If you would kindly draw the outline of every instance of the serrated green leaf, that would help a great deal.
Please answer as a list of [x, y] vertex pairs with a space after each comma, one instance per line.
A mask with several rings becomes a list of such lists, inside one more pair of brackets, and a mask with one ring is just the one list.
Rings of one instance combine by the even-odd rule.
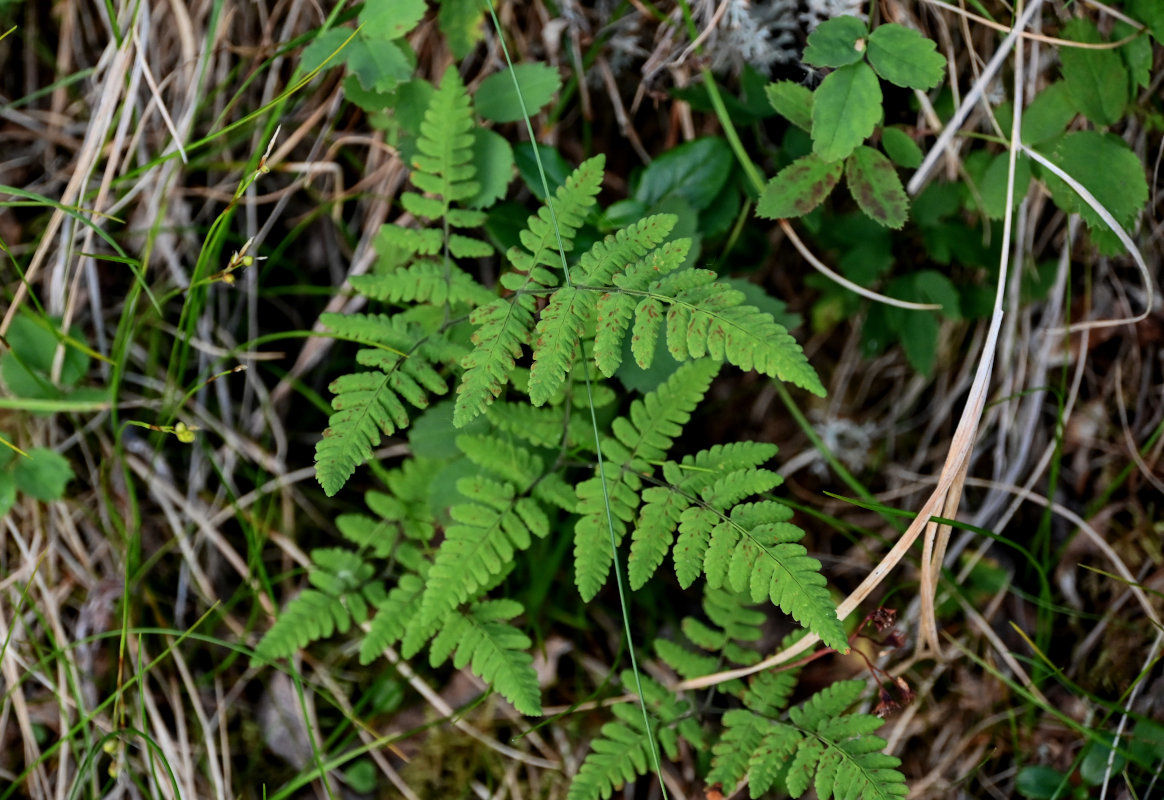
[[[561, 77], [556, 69], [540, 62], [514, 65], [511, 73], [507, 70], [495, 73], [484, 80], [476, 91], [474, 102], [478, 113], [484, 118], [498, 122], [511, 122], [523, 119], [522, 99], [526, 112], [532, 116], [549, 103], [561, 85]], [[515, 77], [520, 90], [520, 98], [514, 83]]]
[[[1151, 71], [1153, 60], [1153, 49], [1150, 36], [1140, 35], [1135, 37], [1118, 49], [1129, 72], [1134, 87], [1147, 88], [1151, 81]], [[1130, 25], [1118, 20], [1112, 27], [1112, 37], [1118, 41], [1133, 36], [1138, 31]]]
[[[1061, 139], [1052, 156], [1052, 161], [1088, 189], [1098, 202], [1103, 205], [1122, 226], [1129, 227], [1148, 200], [1148, 189], [1144, 166], [1136, 155], [1120, 137], [1095, 131], [1078, 131], [1066, 135]], [[1080, 214], [1093, 228], [1106, 231], [1106, 225], [1094, 210], [1062, 181], [1049, 173], [1044, 177], [1057, 205], [1067, 211]]]
[[837, 161], [845, 158], [872, 133], [882, 114], [882, 95], [877, 76], [867, 64], [857, 63], [836, 70], [825, 78], [815, 92], [812, 113], [813, 152], [824, 161]]
[[863, 59], [868, 31], [864, 22], [855, 17], [846, 15], [834, 17], [823, 22], [809, 35], [802, 60], [808, 64], [819, 67], [840, 67], [856, 63]]
[[806, 132], [811, 132], [812, 121], [813, 94], [807, 87], [788, 81], [779, 81], [766, 86], [765, 91], [769, 102], [776, 111], [790, 122]]
[[841, 177], [844, 161], [827, 162], [813, 153], [798, 159], [782, 170], [768, 182], [760, 196], [756, 210], [758, 216], [770, 219], [779, 219], [803, 216], [813, 210], [825, 200]]
[[881, 144], [887, 155], [898, 165], [908, 169], [916, 169], [922, 162], [923, 154], [921, 149], [913, 138], [899, 128], [893, 127], [887, 127], [882, 130], [881, 137]]
[[935, 43], [914, 30], [892, 23], [880, 25], [869, 38], [867, 53], [869, 62], [881, 77], [898, 86], [926, 91], [938, 85], [943, 80], [946, 58], [936, 51]]
[[1128, 13], [1146, 25], [1155, 39], [1160, 43], [1164, 43], [1164, 5], [1157, 0], [1127, 0], [1125, 6]]
[[366, 0], [359, 16], [362, 34], [370, 39], [379, 40], [390, 40], [399, 38], [410, 32], [423, 18], [426, 12], [426, 0]]
[[[1119, 55], [1111, 49], [1088, 49], [1063, 46], [1060, 50], [1060, 60], [1068, 94], [1080, 112], [1098, 126], [1112, 125], [1122, 118], [1128, 95], [1129, 77]], [[1104, 41], [1092, 22], [1077, 17], [1064, 26], [1062, 37], [1071, 41], [1098, 43]]]
[[1043, 143], [1061, 135], [1078, 112], [1069, 95], [1066, 83], [1061, 80], [1049, 85], [1039, 92], [1024, 111], [1021, 130], [1021, 138], [1023, 143], [1031, 146]]
[[862, 211], [882, 225], [899, 230], [908, 218], [908, 199], [895, 169], [890, 161], [878, 151], [866, 146], [859, 146], [847, 160], [845, 171], [848, 188]]

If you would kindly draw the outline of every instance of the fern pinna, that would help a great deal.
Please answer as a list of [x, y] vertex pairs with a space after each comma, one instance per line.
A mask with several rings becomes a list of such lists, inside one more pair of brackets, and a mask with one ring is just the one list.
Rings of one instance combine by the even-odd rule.
[[[642, 683], [653, 734], [667, 756], [674, 759], [678, 739], [683, 738], [697, 751], [704, 751], [713, 740], [711, 769], [705, 778], [709, 786], [719, 784], [726, 796], [736, 794], [746, 785], [753, 799], [777, 789], [782, 796], [800, 797], [811, 787], [822, 800], [885, 800], [906, 795], [905, 779], [897, 769], [900, 760], [882, 753], [886, 742], [872, 733], [884, 723], [876, 715], [847, 712], [866, 691], [864, 681], [837, 682], [795, 706], [788, 705], [796, 685], [796, 670], [758, 673], [747, 682], [731, 681], [716, 688], [739, 707], [726, 711], [715, 726], [717, 737], [694, 720], [690, 703], [647, 679]], [[764, 615], [747, 606], [747, 595], [707, 588], [703, 606], [709, 622], [690, 617], [682, 621], [683, 634], [695, 650], [666, 639], [655, 640], [656, 653], [682, 676], [699, 677], [731, 665], [755, 663], [760, 655], [748, 647], [760, 639]], [[648, 771], [653, 758], [642, 714], [634, 705], [624, 704], [613, 708], [616, 720], [604, 725], [570, 790], [570, 800], [609, 798], [614, 790]], [[632, 675], [623, 675], [623, 686], [633, 686]]]
[[[571, 174], [511, 242], [489, 244], [473, 234], [486, 223], [473, 153], [478, 127], [471, 98], [455, 70], [448, 70], [431, 96], [416, 142], [411, 178], [414, 189], [399, 199], [411, 222], [384, 225], [375, 242], [379, 258], [371, 274], [350, 279], [353, 289], [378, 306], [371, 313], [324, 316], [323, 322], [337, 338], [357, 343], [356, 371], [336, 379], [329, 427], [316, 449], [317, 479], [332, 496], [368, 461], [383, 438], [408, 429], [414, 455], [381, 476], [387, 490], [366, 493], [367, 513], [340, 515], [336, 525], [348, 546], [312, 550], [306, 588], [291, 600], [255, 649], [255, 662], [290, 656], [318, 639], [359, 628], [359, 662], [368, 664], [390, 649], [409, 659], [428, 647], [429, 664], [471, 669], [523, 714], [541, 714], [541, 697], [528, 637], [519, 627], [527, 609], [508, 594], [524, 591], [539, 570], [528, 551], [561, 553], [560, 537], [573, 533], [573, 572], [580, 597], [589, 602], [607, 585], [617, 551], [626, 549], [631, 587], [641, 589], [669, 559], [681, 587], [706, 577], [704, 608], [709, 622], [685, 619], [682, 630], [694, 649], [659, 640], [655, 651], [679, 676], [692, 677], [760, 659], [753, 648], [766, 615], [745, 603], [771, 602], [837, 650], [847, 645], [817, 561], [808, 556], [789, 510], [769, 494], [781, 481], [766, 465], [776, 453], [770, 444], [737, 442], [679, 456], [671, 453], [725, 363], [824, 394], [819, 379], [788, 332], [712, 271], [693, 267], [692, 241], [672, 236], [679, 220], [670, 214], [653, 214], [601, 239], [594, 229], [604, 159], [592, 157]], [[849, 684], [788, 710], [792, 672], [720, 685], [725, 702], [743, 705], [726, 713], [718, 738], [685, 698], [648, 679], [642, 685], [650, 722], [632, 705], [618, 705], [574, 782], [570, 798], [604, 797], [652, 764], [651, 740], [673, 757], [681, 738], [700, 748], [716, 741], [709, 780], [802, 793], [811, 779], [822, 797], [893, 796], [901, 781], [872, 732], [872, 718], [840, 715], [857, 697]], [[661, 339], [673, 362], [667, 378], [620, 409], [621, 390], [608, 379], [621, 371], [626, 346], [638, 367], [650, 368]], [[496, 244], [507, 265], [493, 289], [480, 284], [468, 267], [494, 254]], [[442, 446], [427, 454], [417, 428], [439, 432]], [[608, 422], [596, 437], [592, 409]]]

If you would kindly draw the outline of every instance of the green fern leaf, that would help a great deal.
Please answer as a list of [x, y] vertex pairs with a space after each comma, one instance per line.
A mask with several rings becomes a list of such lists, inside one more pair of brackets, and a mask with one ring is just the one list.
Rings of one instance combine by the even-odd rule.
[[[387, 273], [368, 275], [351, 276], [348, 281], [360, 293], [372, 299], [398, 304], [411, 303], [431, 303], [437, 305], [447, 304], [472, 308], [494, 300], [492, 293], [485, 289], [471, 276], [457, 268], [430, 261], [418, 261], [410, 266]], [[439, 234], [440, 230], [432, 229]]]
[[[747, 772], [751, 797], [755, 798], [775, 787], [783, 787], [792, 797], [800, 797], [812, 786], [821, 800], [888, 800], [908, 794], [903, 775], [896, 769], [901, 761], [882, 752], [886, 741], [872, 734], [884, 723], [873, 715], [844, 713], [864, 691], [863, 681], [841, 681], [829, 686], [789, 712], [789, 723], [780, 722], [750, 710], [738, 709], [723, 715], [724, 734], [713, 750], [713, 768], [708, 781], [718, 781], [733, 787]], [[759, 704], [768, 712], [776, 712], [786, 701], [791, 685], [777, 685], [769, 678], [766, 698]]]
[[[603, 441], [603, 451], [606, 455], [607, 490], [614, 518], [616, 543], [625, 533], [625, 524], [633, 519], [640, 502], [641, 474], [649, 474], [653, 469], [652, 464], [663, 459], [674, 438], [679, 435], [719, 369], [715, 362], [697, 361], [683, 366], [655, 390], [630, 405], [629, 417], [617, 417], [611, 425], [617, 439]], [[575, 558], [576, 582], [584, 600], [592, 599], [605, 582], [613, 559], [601, 480], [596, 477], [580, 484], [578, 490], [580, 516], [575, 528]]]
[[541, 715], [540, 691], [532, 657], [527, 651], [532, 645], [531, 639], [506, 622], [524, 612], [521, 604], [511, 600], [493, 600], [475, 604], [464, 613], [453, 613], [444, 620], [440, 632], [431, 645], [430, 662], [433, 667], [440, 666], [454, 651], [453, 666], [458, 669], [469, 668], [492, 686], [521, 713], [532, 716]]
[[375, 605], [383, 600], [384, 592], [380, 583], [368, 583], [375, 570], [356, 553], [338, 547], [312, 550], [313, 567], [307, 577], [314, 588], [304, 590], [289, 603], [259, 643], [252, 658], [252, 665], [267, 660], [290, 656], [312, 642], [349, 629], [353, 621], [362, 622], [366, 619], [369, 604]]
[[622, 342], [626, 335], [635, 306], [640, 297], [657, 278], [679, 268], [684, 263], [691, 245], [690, 239], [679, 239], [664, 244], [636, 262], [623, 273], [612, 276], [612, 281], [618, 288], [602, 295], [597, 303], [596, 338], [594, 348], [594, 357], [597, 368], [608, 377], [612, 376], [621, 364], [622, 354]]
[[542, 459], [510, 440], [495, 436], [461, 434], [455, 438], [457, 446], [468, 459], [483, 470], [524, 489], [534, 483], [543, 473], [543, 464]]
[[412, 183], [422, 190], [442, 199], [441, 213], [428, 215], [433, 219], [445, 216], [452, 201], [471, 200], [479, 191], [472, 149], [474, 120], [470, 100], [456, 68], [453, 64], [444, 73], [439, 87], [432, 97], [420, 127], [420, 135], [417, 140], [417, 153], [413, 160]]
[[561, 386], [574, 363], [578, 344], [594, 318], [599, 295], [592, 286], [608, 284], [614, 274], [643, 256], [666, 238], [678, 219], [672, 215], [656, 215], [645, 218], [593, 245], [572, 270], [573, 285], [561, 288], [552, 296], [537, 325], [530, 379], [530, 396], [534, 406], [540, 406], [549, 400]]
[[605, 157], [601, 154], [584, 161], [557, 191], [552, 201], [553, 213], [548, 204], [541, 207], [537, 214], [529, 217], [526, 228], [519, 236], [522, 247], [511, 247], [507, 254], [510, 263], [520, 272], [531, 273], [539, 266], [561, 269], [561, 257], [558, 251], [559, 236], [564, 250], [569, 253], [572, 249], [574, 237], [595, 201], [603, 180]]
[[384, 650], [399, 641], [405, 634], [408, 623], [419, 612], [421, 595], [425, 586], [421, 577], [412, 573], [401, 576], [397, 585], [388, 594], [385, 600], [380, 603], [360, 646], [359, 659], [361, 665], [367, 665], [377, 659]]
[[[549, 533], [548, 519], [538, 503], [530, 497], [517, 497], [513, 485], [478, 476], [459, 479], [457, 489], [471, 501], [453, 507], [449, 512], [454, 524], [450, 525], [427, 577], [427, 583], [416, 626], [424, 639], [436, 630], [442, 618], [458, 605], [474, 597], [495, 577], [511, 568], [514, 554], [529, 547], [532, 541], [531, 535], [543, 537]], [[405, 657], [416, 651], [411, 647], [405, 647]]]
[[709, 784], [718, 783], [722, 785], [730, 792], [747, 775], [752, 754], [760, 747], [765, 735], [773, 727], [771, 721], [743, 709], [733, 709], [725, 713], [721, 721], [725, 731], [713, 748], [713, 769], [708, 773], [707, 780]]
[[502, 392], [533, 330], [536, 297], [533, 293], [557, 286], [557, 277], [545, 268], [561, 266], [557, 245], [559, 240], [566, 251], [572, 247], [573, 237], [594, 202], [602, 181], [603, 158], [599, 156], [585, 162], [570, 176], [552, 201], [554, 213], [546, 206], [528, 220], [528, 228], [519, 235], [524, 249], [514, 246], [506, 255], [518, 271], [503, 275], [501, 285], [515, 294], [494, 301], [475, 310], [469, 319], [477, 328], [473, 335], [474, 349], [461, 361], [465, 372], [460, 383], [453, 419], [456, 427], [463, 427], [482, 413]]
[[341, 599], [314, 589], [305, 589], [288, 604], [257, 646], [251, 662], [253, 667], [264, 661], [291, 656], [314, 641], [329, 637], [337, 631], [344, 633], [350, 628], [351, 618]]
[[332, 496], [346, 483], [357, 467], [367, 461], [383, 436], [388, 436], [409, 424], [409, 415], [401, 398], [420, 409], [428, 406], [428, 393], [441, 394], [447, 392], [447, 385], [428, 360], [426, 347], [418, 344], [419, 334], [403, 320], [382, 315], [354, 315], [324, 314], [321, 320], [338, 335], [377, 345], [377, 349], [367, 349], [357, 352], [357, 362], [376, 368], [379, 372], [360, 372], [338, 377], [329, 387], [335, 395], [329, 426], [316, 448], [316, 476], [328, 496]]
[[[645, 340], [655, 337], [662, 318], [660, 303], [669, 305], [666, 315], [668, 349], [676, 360], [708, 356], [731, 363], [745, 370], [753, 370], [792, 383], [820, 396], [825, 394], [823, 386], [795, 339], [768, 314], [752, 306], [742, 305], [743, 293], [715, 281], [717, 275], [709, 270], [687, 269], [653, 280], [648, 287], [626, 286], [621, 288], [646, 289], [647, 298], [641, 299], [623, 294], [611, 302], [621, 321], [622, 330], [612, 322], [614, 341], [605, 342], [604, 350], [609, 356], [621, 338], [632, 307], [637, 305], [635, 335]], [[640, 366], [649, 367], [653, 352], [644, 346], [639, 347]]]
[[591, 743], [591, 749], [569, 789], [566, 800], [593, 800], [610, 798], [615, 789], [647, 772], [652, 759], [649, 738], [638, 708], [627, 706], [614, 706], [614, 714], [620, 717], [620, 722], [609, 722], [603, 725], [600, 737]]

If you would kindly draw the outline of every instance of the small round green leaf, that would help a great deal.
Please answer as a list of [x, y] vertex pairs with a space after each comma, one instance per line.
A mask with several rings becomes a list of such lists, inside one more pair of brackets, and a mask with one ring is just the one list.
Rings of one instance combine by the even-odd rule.
[[882, 95], [877, 76], [867, 64], [857, 63], [836, 70], [827, 76], [815, 92], [812, 113], [813, 152], [824, 161], [837, 161], [845, 158], [872, 133], [882, 114]]
[[512, 69], [512, 76], [509, 69], [492, 74], [482, 82], [474, 97], [474, 107], [483, 118], [499, 122], [511, 122], [523, 119], [522, 105], [514, 83], [515, 77], [520, 90], [520, 98], [524, 101], [525, 109], [531, 116], [550, 102], [561, 85], [561, 79], [557, 70], [547, 65], [539, 63], [516, 64]]
[[1015, 789], [1019, 796], [1033, 800], [1049, 800], [1053, 798], [1067, 798], [1070, 791], [1070, 784], [1063, 774], [1048, 766], [1035, 765], [1023, 767], [1019, 771], [1016, 778]]
[[797, 160], [782, 170], [768, 182], [759, 199], [756, 212], [758, 216], [770, 219], [779, 219], [803, 216], [810, 212], [826, 199], [841, 177], [844, 161], [826, 162], [815, 155], [809, 154]]
[[921, 164], [923, 157], [922, 150], [910, 136], [899, 128], [891, 127], [882, 129], [881, 138], [882, 147], [890, 158], [898, 165], [910, 169], [915, 169]]
[[59, 500], [63, 496], [66, 485], [73, 477], [73, 471], [67, 459], [52, 450], [44, 448], [35, 448], [28, 451], [28, 457], [18, 458], [13, 467], [13, 478], [17, 489], [38, 500], [47, 501]]
[[869, 38], [867, 55], [870, 63], [881, 77], [899, 87], [928, 90], [939, 84], [942, 80], [946, 63], [945, 57], [936, 52], [936, 44], [916, 31], [893, 23], [880, 25]]
[[868, 30], [864, 22], [854, 16], [838, 16], [821, 23], [809, 36], [802, 60], [808, 64], [819, 67], [840, 67], [858, 62], [863, 58]]
[[864, 213], [881, 224], [894, 229], [901, 229], [908, 217], [908, 200], [894, 166], [884, 155], [870, 147], [859, 146], [846, 162], [846, 179], [850, 192]]

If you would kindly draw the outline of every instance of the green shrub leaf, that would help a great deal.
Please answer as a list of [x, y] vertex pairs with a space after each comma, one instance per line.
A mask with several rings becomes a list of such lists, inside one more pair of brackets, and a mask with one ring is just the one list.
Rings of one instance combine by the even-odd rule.
[[910, 136], [899, 128], [893, 127], [887, 127], [882, 130], [881, 137], [881, 144], [887, 155], [899, 166], [909, 169], [915, 169], [921, 164], [923, 157], [922, 150]]
[[898, 86], [926, 91], [938, 85], [942, 81], [946, 58], [937, 52], [935, 43], [914, 30], [891, 23], [879, 26], [869, 38], [867, 55], [870, 63], [881, 77]]
[[889, 159], [875, 149], [860, 145], [847, 160], [845, 171], [849, 190], [861, 209], [870, 217], [886, 227], [900, 230], [908, 217], [908, 200], [896, 171]]
[[[1095, 131], [1077, 131], [1062, 137], [1051, 159], [1066, 172], [1088, 189], [1098, 202], [1104, 206], [1121, 225], [1127, 227], [1132, 223], [1149, 198], [1143, 163], [1120, 137]], [[1106, 230], [1107, 226], [1095, 211], [1063, 182], [1047, 173], [1046, 180], [1057, 205], [1068, 212], [1079, 213], [1091, 227]]]
[[13, 467], [13, 479], [16, 489], [36, 499], [48, 502], [62, 499], [67, 483], [73, 479], [73, 471], [67, 459], [55, 451], [44, 448], [35, 448], [28, 451], [28, 457], [17, 457]]
[[366, 0], [359, 16], [362, 34], [370, 39], [389, 40], [400, 38], [411, 31], [423, 18], [426, 12], [426, 0]]
[[844, 161], [827, 162], [814, 154], [809, 154], [798, 159], [782, 170], [767, 183], [758, 202], [756, 212], [758, 216], [771, 219], [778, 219], [802, 216], [812, 211], [826, 199], [841, 177]]
[[812, 112], [812, 128], [813, 152], [824, 161], [837, 161], [845, 158], [872, 133], [881, 116], [882, 93], [875, 73], [867, 64], [857, 63], [838, 69], [826, 77], [815, 93]]
[[[483, 118], [499, 122], [513, 122], [523, 119], [522, 99], [528, 114], [533, 115], [549, 103], [562, 84], [557, 70], [545, 64], [537, 63], [515, 64], [511, 71], [506, 70], [492, 74], [482, 82], [474, 97], [474, 102], [478, 112]], [[515, 77], [520, 90], [520, 99], [514, 83]]]
[[765, 90], [769, 102], [776, 111], [794, 125], [807, 132], [811, 132], [812, 120], [813, 94], [807, 87], [788, 81], [780, 81], [768, 85]]
[[[1097, 125], [1111, 125], [1121, 120], [1128, 98], [1129, 77], [1118, 53], [1113, 50], [1065, 47], [1060, 48], [1060, 60], [1068, 94], [1080, 112]], [[1092, 22], [1082, 19], [1073, 19], [1064, 28], [1062, 37], [1072, 41], [1091, 43], [1102, 43], [1102, 38]]]
[[821, 23], [809, 36], [802, 60], [808, 64], [819, 67], [840, 67], [856, 63], [863, 58], [868, 30], [864, 22], [854, 16], [838, 16]]
[[731, 174], [733, 158], [730, 148], [723, 138], [718, 136], [698, 139], [685, 143], [666, 152], [653, 161], [643, 172], [635, 194], [635, 199], [649, 207], [671, 198], [680, 198], [696, 211], [702, 211], [711, 205]]
[[1076, 108], [1068, 92], [1067, 84], [1061, 80], [1049, 85], [1039, 92], [1024, 111], [1021, 130], [1022, 143], [1033, 146], [1046, 142], [1062, 134], [1076, 114]]

